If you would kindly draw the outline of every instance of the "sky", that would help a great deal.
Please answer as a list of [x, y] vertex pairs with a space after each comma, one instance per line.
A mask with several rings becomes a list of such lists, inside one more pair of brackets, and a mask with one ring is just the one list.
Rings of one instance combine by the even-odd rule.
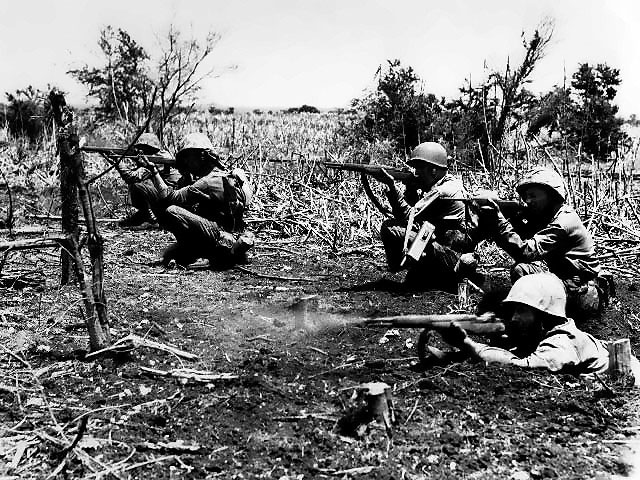
[[322, 108], [347, 107], [352, 99], [375, 87], [374, 75], [379, 66], [394, 58], [413, 68], [424, 83], [424, 91], [452, 99], [467, 79], [480, 84], [491, 69], [503, 70], [508, 58], [513, 66], [523, 58], [522, 32], [531, 33], [543, 18], [550, 17], [555, 20], [555, 32], [546, 54], [534, 70], [529, 88], [538, 94], [569, 80], [579, 63], [605, 63], [620, 70], [622, 80], [616, 101], [622, 115], [640, 114], [640, 56], [635, 49], [640, 45], [640, 3], [636, 0], [437, 0], [106, 0], [0, 0], [0, 95], [30, 85], [44, 90], [48, 84], [64, 89], [70, 102], [79, 106], [87, 103], [87, 90], [66, 73], [69, 69], [101, 65], [101, 53], [97, 43], [101, 29], [108, 25], [125, 30], [154, 57], [158, 56], [160, 42], [172, 25], [188, 37], [203, 38], [210, 30], [221, 35], [207, 66], [214, 69], [217, 75], [202, 82], [201, 103], [240, 108], [283, 108], [307, 104]]

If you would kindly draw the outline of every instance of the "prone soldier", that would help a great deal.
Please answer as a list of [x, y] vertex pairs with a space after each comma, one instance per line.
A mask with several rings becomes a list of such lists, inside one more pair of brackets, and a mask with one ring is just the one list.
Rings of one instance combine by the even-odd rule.
[[[441, 330], [444, 340], [470, 357], [488, 363], [496, 363], [532, 369], [544, 369], [554, 373], [563, 373], [591, 377], [606, 372], [609, 368], [610, 357], [607, 342], [600, 340], [577, 328], [574, 321], [566, 316], [567, 297], [564, 283], [552, 273], [534, 273], [520, 278], [513, 284], [504, 302], [511, 310], [511, 315], [503, 320], [509, 349], [487, 345], [470, 339], [463, 328], [455, 322], [446, 330]], [[629, 366], [634, 377], [636, 386], [640, 386], [640, 363], [635, 356], [631, 356]]]

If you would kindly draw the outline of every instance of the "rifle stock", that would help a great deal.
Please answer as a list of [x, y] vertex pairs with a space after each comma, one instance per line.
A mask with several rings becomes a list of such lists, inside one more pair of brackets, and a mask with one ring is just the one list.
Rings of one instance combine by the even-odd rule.
[[[521, 215], [525, 211], [526, 207], [524, 204], [516, 200], [500, 200], [495, 200], [495, 202], [506, 218], [512, 218]], [[453, 199], [466, 203], [474, 204], [480, 207], [486, 205], [487, 199], [483, 197], [472, 197], [470, 198], [459, 198]]]
[[368, 319], [364, 321], [364, 325], [373, 327], [394, 328], [412, 328], [441, 329], [449, 327], [452, 322], [456, 322], [466, 331], [472, 333], [484, 334], [502, 332], [505, 330], [504, 323], [498, 319], [489, 319], [470, 314], [431, 314], [429, 315], [413, 315], [382, 317], [373, 319]]
[[[116, 157], [135, 158], [142, 155], [131, 150], [127, 153], [127, 149], [115, 147], [82, 146], [81, 150], [88, 153], [97, 153], [111, 157]], [[156, 164], [171, 165], [175, 165], [175, 159], [173, 158], [154, 155], [146, 155], [146, 158], [151, 162]]]
[[396, 180], [405, 183], [415, 179], [415, 175], [410, 170], [384, 166], [381, 165], [369, 164], [345, 163], [337, 162], [322, 162], [326, 167], [332, 169], [348, 171], [364, 173], [369, 175], [373, 175], [381, 172], [383, 168]]

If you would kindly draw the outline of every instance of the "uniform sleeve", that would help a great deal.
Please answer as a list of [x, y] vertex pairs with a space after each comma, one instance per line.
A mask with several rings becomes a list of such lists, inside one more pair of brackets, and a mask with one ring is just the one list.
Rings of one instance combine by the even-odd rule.
[[407, 186], [404, 194], [401, 194], [396, 187], [388, 190], [386, 194], [387, 197], [392, 210], [393, 217], [397, 220], [404, 221], [408, 221], [410, 214], [411, 207], [416, 203], [419, 198], [419, 196], [415, 188]]
[[522, 359], [522, 366], [529, 368], [543, 368], [553, 372], [568, 371], [581, 364], [581, 358], [575, 346], [567, 336], [563, 335], [557, 335], [541, 342], [537, 349], [529, 356]]
[[118, 171], [122, 179], [129, 185], [137, 183], [145, 180], [151, 178], [151, 175], [147, 169], [143, 168], [136, 168], [134, 169], [121, 166], [118, 166]]
[[530, 239], [524, 240], [515, 230], [509, 221], [500, 213], [498, 213], [497, 232], [494, 238], [496, 244], [506, 251], [516, 262], [529, 262], [543, 259], [553, 253], [566, 248], [566, 243], [568, 236], [565, 230], [558, 224], [552, 223], [538, 232]]
[[190, 185], [177, 189], [167, 187], [167, 191], [165, 201], [169, 204], [181, 206], [190, 206], [202, 201], [209, 200], [213, 197], [224, 197], [224, 189], [222, 177], [215, 177], [213, 178], [202, 178]]
[[529, 356], [524, 358], [520, 358], [511, 352], [507, 350], [474, 342], [469, 342], [467, 349], [472, 356], [487, 363], [494, 363], [511, 365], [523, 368], [534, 369], [545, 369], [553, 372], [557, 372], [569, 367], [577, 365], [579, 360], [577, 353], [571, 344], [553, 343], [542, 343], [534, 353]]

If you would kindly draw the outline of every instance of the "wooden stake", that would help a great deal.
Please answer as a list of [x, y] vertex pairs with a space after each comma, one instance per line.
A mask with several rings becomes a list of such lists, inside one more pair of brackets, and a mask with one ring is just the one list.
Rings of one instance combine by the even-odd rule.
[[[65, 223], [74, 224], [74, 231], [70, 231], [67, 235], [70, 248], [68, 253], [74, 261], [76, 274], [79, 282], [87, 315], [86, 319], [89, 333], [91, 351], [101, 350], [108, 346], [111, 342], [106, 298], [104, 294], [103, 281], [103, 239], [98, 232], [85, 177], [82, 152], [79, 147], [79, 139], [73, 113], [66, 103], [63, 93], [53, 88], [49, 96], [58, 130], [58, 145], [60, 153], [61, 163], [68, 167], [70, 177], [65, 177], [65, 181], [74, 182], [74, 188], [69, 187], [69, 194], [73, 193], [75, 200], [75, 211], [63, 212], [63, 231]], [[87, 230], [87, 241], [91, 262], [92, 277], [90, 284], [84, 279], [84, 267], [78, 242], [77, 207], [77, 201], [78, 195], [81, 202]]]
[[614, 380], [618, 378], [631, 374], [631, 347], [629, 339], [621, 339], [610, 343], [608, 347], [609, 351], [609, 374]]

